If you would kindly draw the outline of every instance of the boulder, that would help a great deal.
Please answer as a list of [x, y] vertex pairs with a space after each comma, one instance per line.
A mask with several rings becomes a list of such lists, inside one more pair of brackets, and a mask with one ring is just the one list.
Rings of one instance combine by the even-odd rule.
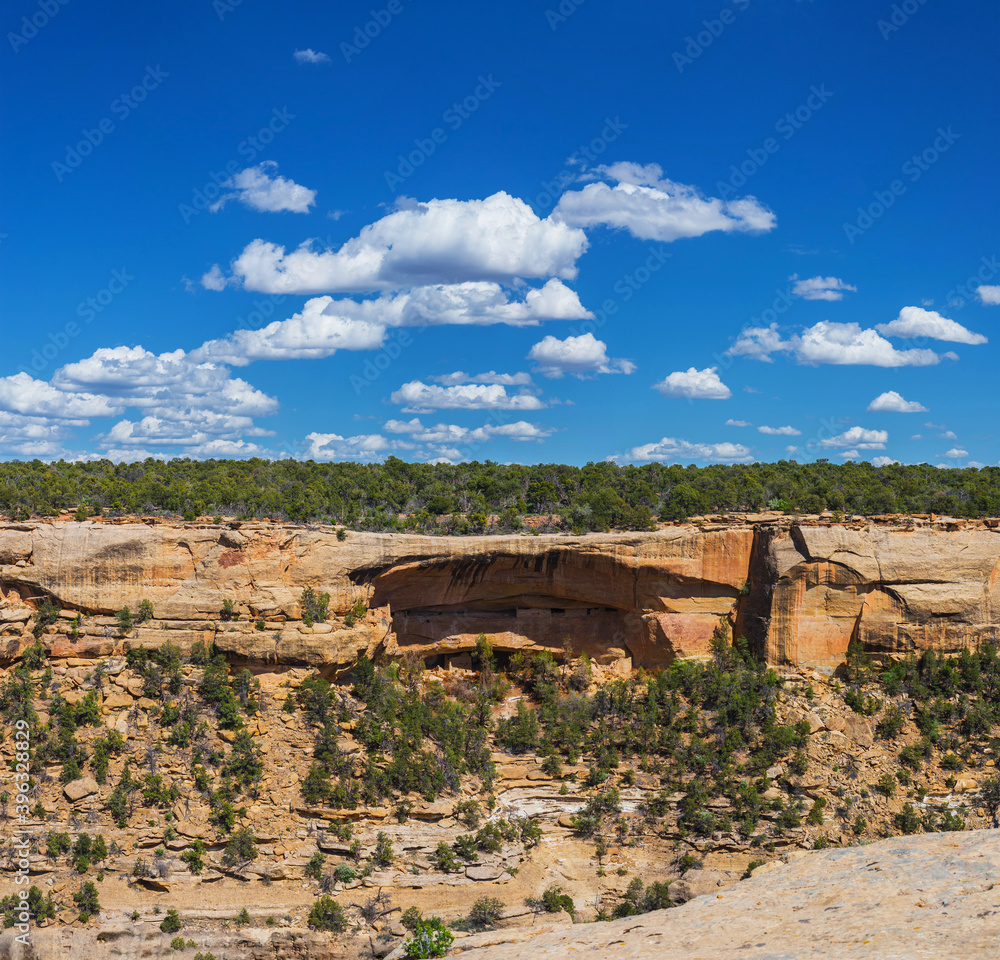
[[98, 793], [99, 786], [95, 780], [88, 775], [72, 781], [65, 785], [63, 791], [65, 795], [71, 802], [75, 802]]

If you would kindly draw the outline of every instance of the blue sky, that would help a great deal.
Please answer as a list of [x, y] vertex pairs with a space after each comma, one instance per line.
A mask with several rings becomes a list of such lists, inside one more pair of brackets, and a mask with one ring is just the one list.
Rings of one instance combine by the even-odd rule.
[[212, 0], [95, 8], [78, 0], [13, 0], [3, 14], [2, 337], [0, 341], [0, 458], [231, 456], [551, 462], [738, 462], [820, 458], [978, 465], [998, 463], [997, 320], [1000, 316], [1000, 71], [1000, 11], [994, 3], [738, 0], [666, 5], [653, 2], [325, 3]]

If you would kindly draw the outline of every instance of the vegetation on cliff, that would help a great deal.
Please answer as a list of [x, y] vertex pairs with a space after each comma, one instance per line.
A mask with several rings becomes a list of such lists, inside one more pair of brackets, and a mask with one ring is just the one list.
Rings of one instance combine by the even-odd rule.
[[777, 508], [815, 512], [829, 510], [863, 514], [936, 512], [965, 518], [1000, 514], [1000, 468], [941, 469], [925, 464], [875, 467], [868, 463], [791, 462], [696, 466], [667, 465], [619, 466], [606, 461], [580, 467], [552, 464], [529, 465], [486, 463], [438, 464], [410, 463], [392, 457], [380, 464], [245, 460], [178, 460], [115, 464], [108, 461], [76, 463], [0, 462], [0, 512], [19, 520], [74, 509], [78, 520], [102, 511], [110, 514], [233, 515], [340, 524], [368, 530], [404, 529], [477, 534], [489, 529], [519, 529], [526, 514], [557, 516], [556, 524], [578, 530], [647, 529], [654, 519], [677, 520], [707, 512]]

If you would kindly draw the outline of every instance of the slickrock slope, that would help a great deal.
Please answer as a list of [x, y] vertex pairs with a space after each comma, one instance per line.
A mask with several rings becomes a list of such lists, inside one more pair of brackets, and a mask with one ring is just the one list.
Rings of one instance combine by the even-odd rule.
[[461, 940], [461, 957], [471, 960], [522, 960], [526, 956], [548, 960], [627, 957], [631, 960], [799, 960], [808, 957], [841, 960], [877, 957], [881, 960], [995, 957], [1000, 953], [1000, 837], [995, 830], [894, 838], [859, 847], [788, 855], [788, 865], [776, 862], [758, 870], [752, 878], [712, 894], [698, 897], [680, 907], [607, 923], [581, 924], [533, 937], [531, 929], [495, 932]]
[[[575, 650], [606, 664], [631, 659], [633, 666], [661, 666], [679, 657], [704, 655], [719, 617], [728, 616], [770, 662], [829, 670], [841, 662], [852, 637], [877, 652], [902, 653], [931, 647], [950, 652], [1000, 634], [1000, 521], [911, 520], [846, 524], [768, 516], [731, 522], [672, 525], [651, 533], [445, 537], [350, 532], [340, 541], [332, 530], [270, 523], [42, 522], [0, 524], [0, 631], [8, 637], [5, 657], [16, 656], [28, 618], [43, 599], [50, 599], [68, 614], [44, 639], [51, 657], [105, 657], [116, 648], [113, 621], [99, 619], [148, 598], [157, 619], [144, 625], [130, 641], [153, 647], [169, 639], [184, 649], [197, 640], [210, 640], [235, 658], [348, 669], [362, 653], [411, 651], [426, 658], [461, 655], [485, 632], [498, 650], [561, 648], [568, 636]], [[330, 594], [334, 622], [303, 628], [299, 597], [306, 586]], [[358, 600], [369, 609], [363, 620], [349, 627], [343, 618]], [[96, 618], [68, 637], [68, 617], [78, 612]], [[220, 611], [229, 599], [242, 621], [220, 624]]]

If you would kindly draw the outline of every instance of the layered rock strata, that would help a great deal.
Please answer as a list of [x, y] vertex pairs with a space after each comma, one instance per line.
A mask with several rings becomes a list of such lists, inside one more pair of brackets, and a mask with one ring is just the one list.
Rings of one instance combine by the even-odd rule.
[[[894, 655], [931, 648], [950, 653], [1000, 636], [1000, 521], [900, 520], [845, 523], [772, 517], [668, 526], [649, 533], [443, 537], [349, 532], [343, 541], [330, 529], [273, 523], [43, 522], [0, 523], [0, 656], [10, 660], [31, 639], [29, 618], [47, 600], [63, 612], [42, 637], [51, 657], [109, 656], [125, 643], [155, 646], [169, 639], [186, 651], [195, 641], [211, 641], [236, 660], [313, 665], [334, 671], [349, 669], [360, 654], [414, 654], [430, 661], [462, 657], [484, 633], [498, 651], [570, 648], [605, 664], [659, 667], [678, 657], [705, 656], [719, 619], [726, 616], [770, 662], [833, 670], [855, 638], [873, 652]], [[330, 621], [306, 626], [299, 600], [305, 587], [330, 594]], [[113, 615], [127, 605], [134, 613], [143, 599], [152, 602], [155, 616], [123, 638]], [[221, 615], [228, 600], [235, 617]]]

